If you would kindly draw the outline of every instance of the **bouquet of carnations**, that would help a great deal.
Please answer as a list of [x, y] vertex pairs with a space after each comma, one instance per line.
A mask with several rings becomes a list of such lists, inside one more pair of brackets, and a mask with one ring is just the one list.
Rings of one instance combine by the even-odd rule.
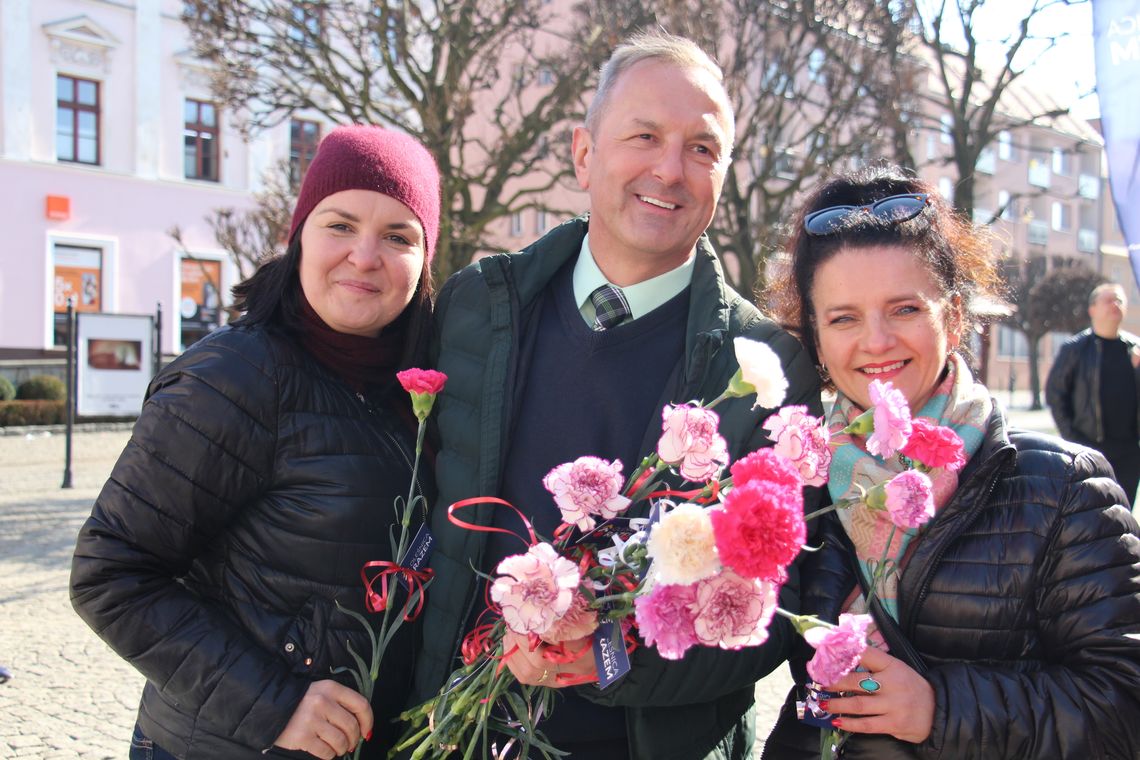
[[[659, 445], [626, 479], [620, 462], [588, 456], [555, 467], [542, 480], [563, 517], [551, 540], [540, 540], [519, 510], [502, 500], [483, 496], [450, 505], [449, 520], [462, 528], [478, 528], [456, 516], [461, 510], [486, 503], [515, 511], [527, 527], [526, 552], [504, 558], [486, 579], [487, 612], [462, 645], [463, 662], [436, 697], [402, 715], [410, 727], [391, 754], [412, 750], [411, 758], [477, 757], [558, 757], [561, 753], [543, 735], [538, 724], [554, 707], [555, 689], [518, 683], [505, 663], [523, 646], [541, 650], [553, 669], [558, 687], [592, 682], [605, 689], [630, 669], [628, 654], [639, 645], [654, 646], [663, 658], [677, 660], [693, 645], [734, 649], [764, 644], [773, 615], [785, 616], [820, 649], [815, 660], [828, 665], [828, 679], [842, 667], [854, 669], [864, 648], [868, 615], [836, 625], [778, 608], [777, 599], [788, 568], [806, 542], [803, 487], [824, 485], [831, 457], [828, 429], [802, 405], [780, 408], [763, 423], [774, 446], [750, 453], [731, 465], [714, 407], [727, 398], [756, 396], [754, 407], [776, 409], [788, 390], [778, 357], [766, 344], [738, 337], [734, 346], [740, 368], [719, 398], [664, 407]], [[596, 677], [557, 673], [558, 666], [592, 655]], [[644, 500], [650, 504], [648, 518], [624, 518], [631, 505]], [[691, 490], [673, 490], [662, 483], [671, 472], [694, 486]], [[900, 508], [889, 490], [881, 508]], [[883, 489], [869, 489], [867, 499], [878, 499]]]
[[[384, 653], [402, 623], [414, 620], [422, 612], [425, 591], [431, 580], [432, 572], [426, 565], [430, 556], [432, 539], [424, 526], [413, 536], [411, 527], [416, 508], [420, 505], [426, 517], [427, 507], [422, 494], [417, 493], [418, 471], [423, 449], [427, 419], [430, 415], [436, 397], [446, 383], [446, 375], [437, 371], [412, 368], [397, 373], [397, 379], [410, 396], [413, 410], [418, 422], [416, 442], [408, 495], [406, 499], [397, 498], [394, 507], [397, 519], [393, 524], [389, 538], [394, 561], [370, 561], [361, 568], [360, 576], [365, 588], [365, 608], [369, 613], [382, 614], [379, 630], [374, 630], [368, 619], [353, 610], [337, 605], [341, 611], [357, 620], [369, 635], [371, 649], [367, 660], [348, 643], [348, 651], [354, 661], [355, 668], [341, 667], [333, 669], [334, 674], [349, 673], [361, 693], [370, 703]], [[394, 580], [405, 590], [402, 602], [396, 603], [396, 590]], [[359, 757], [364, 739], [355, 748], [352, 758]]]

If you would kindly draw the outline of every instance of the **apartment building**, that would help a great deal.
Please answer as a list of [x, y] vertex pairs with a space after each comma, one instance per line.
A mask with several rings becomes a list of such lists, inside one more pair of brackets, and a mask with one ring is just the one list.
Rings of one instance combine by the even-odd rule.
[[237, 269], [218, 245], [207, 219], [216, 208], [248, 208], [265, 171], [287, 156], [297, 178], [316, 149], [323, 125], [300, 117], [247, 141], [232, 114], [212, 99], [209, 68], [192, 55], [179, 0], [5, 0], [0, 6], [0, 185], [4, 198], [0, 218], [7, 242], [0, 252], [0, 359], [12, 367], [34, 360], [49, 365], [61, 357], [67, 299], [73, 296], [77, 310], [130, 314], [162, 314], [161, 351], [175, 354], [222, 323], [229, 290], [238, 278]]

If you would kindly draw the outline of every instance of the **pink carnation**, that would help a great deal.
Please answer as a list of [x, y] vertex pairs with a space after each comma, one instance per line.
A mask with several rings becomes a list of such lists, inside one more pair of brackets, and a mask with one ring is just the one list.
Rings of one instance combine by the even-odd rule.
[[774, 442], [774, 451], [794, 463], [806, 485], [821, 486], [826, 483], [832, 454], [829, 446], [830, 432], [822, 423], [820, 418], [807, 414], [807, 407], [802, 405], [785, 406], [762, 423]]
[[677, 405], [666, 405], [663, 410], [663, 432], [658, 444], [657, 451], [661, 460], [667, 464], [679, 466], [680, 474], [687, 480], [694, 482], [704, 482], [716, 477], [729, 461], [726, 441], [718, 432], [719, 417], [715, 412], [689, 404]]
[[697, 594], [695, 585], [656, 584], [650, 593], [636, 597], [634, 602], [636, 619], [641, 635], [648, 646], [654, 646], [663, 658], [673, 660], [681, 659], [687, 649], [698, 642], [694, 627], [695, 606]]
[[885, 484], [886, 508], [893, 523], [900, 528], [916, 528], [928, 522], [934, 514], [933, 485], [931, 479], [924, 473], [914, 470], [908, 470], [897, 475]]
[[803, 485], [803, 481], [795, 464], [786, 457], [770, 447], [751, 452], [731, 465], [730, 470], [735, 488], [751, 482], [769, 483], [801, 491]]
[[727, 570], [718, 575], [696, 583], [696, 597], [693, 608], [695, 612], [693, 626], [698, 643], [707, 646], [718, 646], [724, 649], [736, 649], [764, 644], [768, 637], [768, 628], [775, 610], [778, 585], [758, 580], [749, 580]]
[[573, 597], [570, 607], [562, 617], [540, 637], [549, 644], [556, 644], [566, 641], [576, 641], [594, 632], [598, 626], [598, 615], [597, 611], [589, 607], [590, 601], [580, 592], [576, 592]]
[[504, 620], [509, 628], [519, 634], [545, 634], [569, 610], [580, 582], [580, 573], [574, 563], [558, 555], [549, 544], [541, 543], [531, 547], [526, 554], [509, 556], [501, 561], [496, 569], [498, 576], [491, 585], [491, 599], [500, 606]]
[[873, 406], [874, 430], [867, 439], [867, 451], [885, 459], [891, 457], [905, 445], [912, 429], [912, 425], [909, 407], [904, 394], [888, 382], [872, 380], [869, 385], [869, 396]]
[[963, 441], [953, 429], [935, 424], [931, 421], [923, 418], [913, 418], [912, 423], [912, 432], [906, 444], [901, 450], [903, 454], [912, 460], [919, 462], [929, 468], [944, 468], [950, 471], [958, 471], [966, 464]]
[[723, 509], [713, 511], [711, 515], [718, 553], [722, 564], [744, 577], [780, 583], [786, 578], [786, 568], [796, 557], [806, 539], [802, 490], [755, 480], [732, 488], [724, 497]]
[[565, 522], [572, 524], [585, 531], [593, 529], [596, 523], [593, 516], [609, 519], [624, 511], [631, 501], [620, 493], [623, 486], [622, 464], [618, 459], [611, 462], [592, 456], [583, 456], [573, 462], [560, 465], [551, 470], [543, 479], [543, 485], [552, 494]]
[[817, 650], [807, 665], [807, 671], [814, 681], [825, 686], [833, 685], [857, 666], [867, 646], [867, 631], [872, 621], [871, 615], [855, 615], [844, 613], [839, 616], [838, 627], [832, 628], [820, 626], [809, 629], [803, 634], [806, 641]]
[[418, 393], [437, 394], [443, 390], [447, 377], [444, 373], [435, 370], [411, 368], [395, 374], [403, 389], [410, 393]]

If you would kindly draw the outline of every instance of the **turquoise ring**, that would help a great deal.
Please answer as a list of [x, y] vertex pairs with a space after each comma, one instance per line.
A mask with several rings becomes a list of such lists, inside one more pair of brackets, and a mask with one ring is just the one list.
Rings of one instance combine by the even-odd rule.
[[871, 693], [877, 692], [881, 689], [881, 685], [873, 676], [868, 676], [858, 682], [858, 686], [865, 691]]

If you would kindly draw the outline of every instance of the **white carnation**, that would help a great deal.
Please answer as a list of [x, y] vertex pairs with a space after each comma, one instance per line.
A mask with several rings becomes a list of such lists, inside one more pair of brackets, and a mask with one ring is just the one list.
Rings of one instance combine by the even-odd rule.
[[708, 511], [695, 504], [684, 503], [664, 514], [651, 531], [647, 546], [648, 556], [653, 560], [652, 569], [656, 581], [665, 584], [689, 585], [718, 573], [721, 567], [717, 554], [712, 523]]
[[755, 388], [756, 400], [753, 408], [761, 407], [769, 409], [776, 409], [782, 404], [786, 396], [788, 385], [779, 356], [765, 343], [737, 336], [734, 340], [735, 352], [743, 380]]

